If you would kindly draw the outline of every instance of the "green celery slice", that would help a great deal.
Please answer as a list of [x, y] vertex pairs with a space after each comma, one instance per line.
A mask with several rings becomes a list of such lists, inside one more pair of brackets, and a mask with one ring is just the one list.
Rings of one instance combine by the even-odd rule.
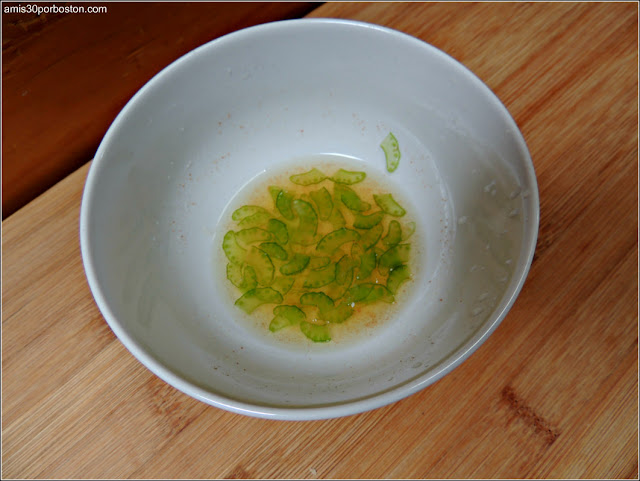
[[401, 284], [407, 280], [411, 278], [410, 268], [406, 265], [402, 265], [395, 268], [391, 271], [387, 280], [387, 288], [392, 294], [396, 294]]
[[323, 320], [329, 323], [341, 323], [348, 319], [353, 314], [354, 310], [349, 304], [343, 303], [334, 307], [322, 313]]
[[387, 235], [382, 238], [382, 242], [385, 246], [390, 247], [400, 243], [402, 239], [402, 230], [400, 224], [396, 220], [392, 220], [389, 224], [388, 231]]
[[398, 204], [390, 193], [375, 195], [374, 193], [374, 200], [379, 207], [386, 213], [392, 216], [396, 217], [400, 217], [404, 216], [406, 212], [404, 208]]
[[308, 305], [317, 307], [321, 312], [330, 309], [334, 307], [334, 301], [330, 297], [325, 294], [321, 292], [308, 292], [301, 295], [300, 300], [300, 305]]
[[376, 267], [377, 256], [375, 250], [369, 250], [360, 257], [359, 275], [359, 279], [364, 280], [368, 278]]
[[232, 214], [232, 219], [235, 221], [240, 221], [245, 218], [260, 212], [267, 213], [268, 215], [268, 211], [262, 207], [253, 205], [245, 205], [235, 210]]
[[260, 244], [259, 248], [268, 254], [272, 258], [280, 260], [287, 260], [288, 256], [287, 251], [277, 243], [273, 242], [264, 242]]
[[334, 204], [334, 207], [327, 221], [332, 225], [334, 229], [338, 229], [346, 225], [346, 221], [340, 209], [337, 204]]
[[407, 240], [413, 235], [416, 229], [416, 223], [412, 221], [406, 224], [404, 229], [403, 230], [402, 242]]
[[383, 231], [383, 224], [379, 224], [363, 233], [360, 239], [360, 242], [365, 251], [376, 245], [382, 235]]
[[367, 297], [372, 291], [375, 284], [371, 283], [361, 283], [350, 288], [347, 293], [346, 298], [346, 302], [350, 303], [355, 302], [360, 302], [367, 298]]
[[227, 263], [227, 279], [235, 286], [243, 292], [253, 289], [258, 285], [257, 277], [255, 271], [251, 266], [247, 265], [243, 267], [232, 263]]
[[358, 212], [363, 212], [369, 210], [372, 205], [365, 201], [362, 201], [355, 191], [341, 184], [334, 184], [334, 191], [336, 195], [348, 209]]
[[369, 303], [380, 301], [387, 303], [391, 303], [395, 302], [394, 295], [389, 291], [387, 287], [381, 284], [373, 284], [370, 293], [360, 302]]
[[384, 216], [384, 212], [379, 211], [368, 215], [364, 215], [356, 212], [353, 225], [355, 228], [362, 229], [370, 229], [374, 227], [379, 224], [382, 220]]
[[274, 208], [277, 208], [277, 198], [280, 193], [280, 192], [284, 190], [280, 187], [276, 186], [269, 186], [268, 189], [270, 195], [273, 201]]
[[267, 212], [260, 211], [242, 219], [238, 224], [242, 228], [250, 228], [259, 226], [263, 226], [269, 219], [272, 215]]
[[318, 288], [329, 284], [335, 280], [336, 276], [336, 264], [331, 264], [321, 269], [310, 271], [303, 283], [303, 288]]
[[332, 212], [333, 208], [333, 204], [332, 200], [331, 195], [328, 190], [324, 187], [315, 191], [310, 192], [310, 196], [312, 200], [316, 205], [318, 209], [318, 217], [322, 220], [328, 220]]
[[264, 304], [274, 303], [277, 304], [281, 303], [283, 299], [282, 295], [277, 291], [269, 287], [263, 288], [255, 288], [248, 291], [235, 301], [235, 305], [248, 314], [250, 314], [258, 307]]
[[224, 235], [222, 246], [226, 256], [230, 262], [234, 264], [241, 265], [244, 263], [247, 253], [247, 251], [238, 244], [235, 233], [234, 231], [229, 231]]
[[331, 257], [321, 256], [314, 256], [310, 258], [309, 264], [309, 268], [312, 270], [320, 269], [327, 266], [331, 261]]
[[271, 232], [274, 235], [276, 242], [282, 245], [286, 245], [289, 239], [288, 230], [286, 224], [279, 220], [275, 219], [269, 219], [267, 226], [267, 231]]
[[317, 244], [316, 249], [319, 252], [331, 255], [343, 244], [359, 240], [360, 234], [356, 231], [344, 228], [340, 228], [325, 235]]
[[389, 133], [383, 140], [380, 145], [385, 155], [386, 163], [386, 167], [388, 172], [394, 172], [397, 168], [401, 159], [401, 155], [398, 141], [393, 133], [389, 132]]
[[347, 171], [343, 169], [340, 169], [330, 178], [333, 182], [343, 184], [350, 185], [358, 183], [362, 181], [366, 178], [366, 173], [357, 171]]
[[293, 208], [299, 219], [297, 229], [291, 232], [291, 241], [298, 244], [309, 245], [315, 241], [314, 237], [317, 231], [318, 223], [318, 218], [316, 213], [311, 204], [303, 200], [295, 199], [292, 204]]
[[290, 176], [290, 181], [298, 185], [306, 186], [319, 183], [326, 179], [328, 177], [323, 173], [314, 167], [313, 169], [307, 172], [300, 174]]
[[294, 253], [291, 257], [290, 261], [280, 267], [280, 272], [284, 275], [292, 275], [302, 271], [306, 268], [310, 261], [310, 257], [304, 254]]
[[327, 342], [331, 341], [331, 338], [328, 325], [322, 325], [314, 324], [304, 321], [299, 324], [301, 329], [301, 330], [305, 336], [314, 342]]
[[378, 264], [382, 267], [390, 269], [393, 269], [399, 266], [408, 262], [410, 253], [410, 244], [399, 244], [390, 248], [380, 256]]
[[344, 254], [336, 264], [335, 281], [340, 285], [344, 285], [348, 282], [352, 280], [353, 275], [353, 271], [357, 264], [352, 258]]
[[257, 242], [264, 242], [272, 239], [272, 234], [266, 230], [256, 227], [252, 227], [237, 231], [235, 234], [237, 240], [244, 245], [248, 245]]
[[274, 317], [269, 326], [269, 331], [274, 332], [286, 327], [298, 324], [301, 322], [305, 321], [306, 317], [305, 313], [298, 307], [290, 305], [280, 305], [273, 308]]
[[295, 217], [292, 206], [293, 199], [293, 195], [285, 190], [281, 190], [278, 194], [276, 200], [276, 208], [285, 219], [289, 220], [293, 220]]
[[268, 254], [254, 246], [252, 246], [246, 257], [246, 262], [254, 268], [259, 285], [268, 286], [273, 282], [275, 270], [272, 262]]
[[274, 280], [270, 287], [271, 287], [279, 292], [284, 296], [291, 290], [295, 281], [294, 278], [285, 276], [275, 276]]

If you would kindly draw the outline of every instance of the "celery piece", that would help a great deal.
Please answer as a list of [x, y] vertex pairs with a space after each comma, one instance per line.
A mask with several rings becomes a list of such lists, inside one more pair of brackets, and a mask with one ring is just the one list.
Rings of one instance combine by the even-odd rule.
[[314, 237], [317, 231], [318, 223], [318, 218], [316, 213], [310, 203], [296, 198], [292, 203], [293, 208], [299, 219], [299, 221], [296, 229], [291, 232], [291, 241], [298, 244], [309, 245], [315, 242]]
[[336, 276], [336, 264], [331, 264], [323, 268], [317, 270], [313, 270], [308, 273], [306, 278], [303, 283], [303, 288], [318, 288], [329, 284], [335, 280]]
[[268, 189], [270, 195], [273, 201], [274, 207], [277, 208], [277, 198], [281, 191], [283, 191], [284, 190], [280, 187], [276, 186], [269, 186]]
[[273, 311], [274, 317], [269, 326], [269, 331], [275, 332], [286, 327], [298, 324], [301, 322], [305, 321], [306, 317], [305, 313], [298, 307], [290, 305], [280, 305], [275, 307]]
[[363, 212], [368, 210], [372, 207], [368, 202], [362, 201], [355, 191], [341, 184], [334, 184], [334, 191], [336, 195], [348, 209], [358, 212]]
[[232, 263], [227, 263], [227, 279], [235, 286], [243, 292], [256, 288], [258, 284], [257, 277], [255, 271], [251, 266], [247, 265], [243, 267]]
[[301, 329], [301, 330], [305, 336], [314, 342], [326, 342], [331, 341], [331, 338], [328, 325], [324, 325], [314, 324], [304, 321], [299, 324]]
[[276, 276], [273, 282], [270, 287], [271, 287], [279, 292], [284, 296], [290, 291], [294, 283], [294, 278], [285, 276]]
[[377, 205], [386, 213], [390, 215], [395, 217], [399, 217], [404, 216], [406, 212], [404, 208], [398, 204], [390, 193], [376, 195], [375, 193], [373, 197]]
[[393, 133], [389, 132], [389, 133], [383, 140], [380, 145], [385, 155], [386, 163], [386, 167], [388, 172], [394, 172], [397, 168], [399, 164], [401, 157], [398, 140], [396, 138]]
[[340, 228], [325, 235], [317, 244], [316, 249], [318, 251], [326, 254], [331, 255], [343, 244], [359, 240], [360, 236], [358, 232], [350, 229]]
[[387, 288], [392, 294], [396, 294], [401, 284], [407, 280], [411, 278], [410, 268], [406, 265], [402, 265], [395, 268], [391, 271], [387, 280]]
[[386, 236], [382, 238], [382, 242], [385, 246], [390, 247], [395, 246], [393, 245], [399, 244], [402, 239], [402, 232], [400, 224], [395, 220], [393, 220], [389, 223], [388, 232]]
[[272, 234], [266, 230], [256, 227], [252, 227], [237, 231], [235, 234], [236, 239], [242, 244], [247, 245], [257, 242], [263, 242], [268, 241], [272, 239]]
[[260, 212], [269, 213], [263, 207], [252, 205], [245, 205], [235, 210], [232, 214], [232, 219], [235, 221], [240, 221], [245, 218]]
[[366, 231], [360, 238], [360, 242], [365, 251], [376, 245], [383, 233], [383, 228], [382, 224], [378, 224], [378, 225]]
[[311, 270], [315, 270], [320, 269], [327, 266], [331, 261], [331, 257], [321, 256], [317, 256], [319, 257], [313, 256], [315, 257], [311, 257], [309, 263], [309, 267]]
[[276, 200], [276, 208], [285, 219], [289, 220], [293, 220], [295, 216], [292, 207], [293, 195], [283, 190], [278, 193]]
[[346, 225], [346, 221], [337, 203], [334, 203], [334, 206], [328, 219], [328, 222], [332, 225], [334, 229], [338, 229]]
[[354, 309], [348, 304], [343, 303], [337, 306], [336, 306], [321, 313], [322, 315], [322, 320], [329, 323], [341, 323], [348, 319], [353, 313]]
[[356, 262], [346, 255], [344, 255], [339, 260], [336, 265], [335, 280], [339, 285], [343, 285], [352, 280], [353, 270], [356, 266]]
[[270, 303], [275, 304], [280, 304], [283, 300], [282, 295], [277, 291], [269, 287], [263, 288], [255, 288], [248, 291], [235, 301], [235, 305], [248, 314], [251, 314], [255, 309], [261, 305]]
[[364, 280], [368, 278], [376, 267], [376, 262], [377, 258], [375, 250], [369, 250], [360, 257], [359, 275], [359, 279]]
[[333, 204], [330, 193], [325, 187], [323, 187], [315, 191], [310, 192], [310, 196], [312, 200], [316, 205], [318, 209], [318, 217], [322, 220], [328, 220], [332, 212], [333, 208]]
[[391, 303], [395, 302], [394, 295], [389, 291], [387, 287], [381, 284], [373, 284], [371, 290], [367, 296], [360, 301], [366, 303], [370, 303], [380, 301], [387, 303]]
[[325, 294], [321, 292], [308, 292], [301, 295], [300, 300], [300, 305], [308, 305], [317, 307], [321, 312], [330, 309], [334, 307], [334, 301], [330, 297]]
[[280, 272], [284, 275], [292, 275], [302, 271], [306, 268], [310, 261], [310, 257], [304, 254], [294, 253], [291, 257], [290, 261], [280, 267]]
[[247, 254], [247, 251], [238, 244], [234, 231], [229, 231], [224, 235], [222, 246], [226, 256], [230, 262], [234, 264], [241, 265], [243, 264]]
[[263, 226], [269, 219], [272, 216], [267, 212], [259, 211], [239, 221], [238, 225], [242, 228], [250, 228], [259, 226]]
[[411, 237], [414, 233], [416, 229], [416, 223], [412, 221], [406, 224], [404, 229], [403, 230], [402, 241], [405, 241]]
[[259, 285], [268, 286], [273, 282], [275, 270], [272, 261], [267, 253], [253, 246], [252, 246], [246, 257], [246, 262], [254, 268]]
[[364, 250], [362, 246], [358, 243], [353, 243], [351, 247], [351, 251], [350, 254], [352, 259], [356, 260], [360, 258], [361, 258], [364, 253]]
[[281, 247], [278, 243], [272, 242], [264, 242], [260, 244], [259, 248], [268, 254], [272, 258], [280, 260], [287, 260], [288, 255], [285, 249]]
[[384, 213], [380, 211], [367, 215], [365, 215], [358, 213], [355, 214], [355, 218], [353, 223], [353, 227], [360, 229], [370, 229], [374, 227], [379, 224], [383, 220]]
[[347, 293], [345, 300], [349, 303], [363, 301], [371, 292], [375, 284], [371, 283], [361, 283], [350, 288]]
[[290, 181], [298, 185], [306, 186], [319, 183], [326, 179], [328, 177], [317, 169], [313, 167], [313, 169], [307, 172], [300, 174], [290, 176]]
[[277, 243], [283, 245], [287, 244], [289, 238], [288, 231], [286, 224], [279, 220], [275, 219], [270, 219], [267, 224], [267, 231], [271, 232], [274, 236]]
[[409, 259], [410, 249], [410, 244], [397, 244], [389, 249], [381, 255], [378, 262], [379, 266], [384, 268], [393, 269], [403, 264], [407, 263]]
[[361, 182], [366, 178], [366, 172], [351, 171], [347, 171], [343, 169], [340, 169], [332, 176], [330, 178], [333, 182], [337, 183], [350, 185]]

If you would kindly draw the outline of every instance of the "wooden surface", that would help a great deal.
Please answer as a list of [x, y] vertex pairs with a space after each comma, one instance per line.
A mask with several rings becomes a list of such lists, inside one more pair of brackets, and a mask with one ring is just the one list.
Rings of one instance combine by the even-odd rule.
[[[136, 91], [165, 66], [194, 48], [227, 33], [259, 23], [302, 16], [318, 5], [308, 2], [255, 3], [235, 2], [156, 3], [105, 2], [75, 4], [76, 7], [103, 6], [108, 10], [102, 13], [3, 13], [2, 73], [3, 127], [2, 143], [3, 175], [2, 211], [5, 218], [92, 158], [104, 134], [116, 115]], [[53, 5], [33, 2], [3, 3], [3, 7], [15, 5]], [[68, 5], [59, 1], [58, 7]]]
[[343, 478], [638, 478], [638, 73], [638, 6], [634, 3], [496, 3], [486, 4], [324, 4], [311, 15], [348, 18], [380, 23], [415, 35], [454, 55], [488, 84], [505, 103], [525, 135], [537, 172], [541, 198], [540, 234], [535, 259], [521, 295], [502, 324], [483, 346], [450, 375], [411, 397], [371, 412], [334, 420], [290, 423], [256, 419], [225, 412], [194, 400], [165, 384], [139, 364], [113, 335], [97, 309], [85, 281], [78, 245], [78, 215], [86, 165], [3, 222], [2, 253], [2, 459], [3, 477], [92, 478]]

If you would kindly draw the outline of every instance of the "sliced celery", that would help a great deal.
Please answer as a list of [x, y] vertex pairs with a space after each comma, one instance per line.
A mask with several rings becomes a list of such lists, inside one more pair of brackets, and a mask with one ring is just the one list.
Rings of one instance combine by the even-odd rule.
[[382, 235], [383, 231], [383, 225], [379, 224], [366, 231], [360, 238], [360, 242], [365, 251], [374, 246], [379, 240]]
[[290, 180], [295, 184], [305, 186], [320, 183], [328, 177], [323, 173], [314, 167], [313, 169], [307, 172], [300, 174], [290, 176]]
[[333, 182], [343, 184], [350, 185], [358, 183], [362, 181], [366, 178], [366, 173], [357, 171], [347, 171], [343, 169], [340, 169], [330, 178]]
[[398, 204], [390, 193], [376, 195], [375, 193], [373, 197], [377, 205], [386, 213], [390, 215], [395, 217], [399, 217], [404, 216], [406, 212], [404, 208]]
[[235, 286], [243, 292], [253, 289], [258, 285], [257, 277], [255, 271], [251, 266], [247, 265], [243, 267], [232, 263], [227, 263], [227, 279]]
[[357, 241], [360, 237], [358, 232], [350, 229], [340, 228], [324, 236], [317, 244], [316, 249], [319, 252], [331, 255], [342, 245], [349, 242]]
[[271, 216], [268, 212], [259, 211], [242, 219], [238, 224], [242, 228], [249, 228], [261, 226], [265, 225]]
[[284, 296], [290, 291], [295, 281], [295, 279], [291, 277], [285, 276], [275, 276], [271, 287], [279, 292]]
[[268, 213], [268, 211], [262, 207], [253, 205], [245, 205], [235, 210], [232, 214], [232, 219], [235, 221], [240, 221], [245, 218], [260, 212], [264, 213]]
[[277, 291], [269, 287], [263, 288], [255, 288], [248, 291], [235, 301], [235, 305], [248, 314], [251, 314], [258, 306], [265, 304], [280, 304], [283, 300], [282, 295]]
[[324, 325], [314, 324], [304, 321], [299, 324], [301, 329], [301, 330], [305, 336], [314, 342], [326, 342], [331, 341], [331, 338], [328, 325]]
[[391, 293], [395, 295], [399, 288], [402, 283], [411, 278], [411, 274], [408, 265], [402, 265], [395, 268], [391, 271], [387, 280], [387, 288]]
[[353, 224], [354, 227], [360, 229], [370, 229], [381, 223], [384, 216], [384, 213], [380, 211], [367, 215], [365, 215], [358, 213], [355, 214], [355, 218]]
[[347, 208], [353, 211], [359, 212], [363, 212], [368, 210], [372, 207], [368, 202], [361, 200], [357, 193], [348, 187], [341, 184], [334, 184], [334, 192], [342, 202]]
[[375, 250], [369, 250], [361, 256], [360, 261], [359, 272], [358, 277], [363, 280], [368, 278], [376, 267], [376, 262], [377, 258]]
[[358, 265], [356, 263], [350, 256], [345, 255], [340, 258], [336, 266], [335, 281], [340, 285], [344, 285], [352, 280], [354, 268]]
[[317, 307], [320, 311], [324, 311], [334, 307], [334, 301], [330, 297], [325, 294], [321, 292], [309, 292], [301, 295], [300, 300], [300, 305], [308, 305]]
[[277, 243], [273, 242], [264, 242], [260, 244], [259, 248], [268, 254], [272, 259], [274, 258], [280, 260], [287, 260], [288, 256], [287, 251], [283, 248]]
[[327, 266], [331, 261], [331, 257], [321, 256], [313, 256], [312, 258], [311, 256], [309, 263], [309, 267], [311, 270], [315, 270], [320, 269]]
[[273, 282], [275, 270], [272, 261], [267, 253], [253, 246], [252, 246], [246, 257], [246, 262], [254, 268], [259, 285], [268, 286]]
[[272, 234], [266, 230], [256, 227], [252, 227], [237, 231], [235, 234], [237, 240], [241, 243], [245, 245], [252, 244], [256, 242], [264, 242], [272, 239]]
[[303, 288], [318, 288], [329, 284], [336, 279], [336, 264], [330, 264], [323, 268], [317, 270], [313, 270], [308, 273], [303, 283]]
[[395, 246], [393, 245], [399, 244], [402, 239], [402, 232], [400, 224], [395, 220], [393, 220], [389, 223], [388, 232], [386, 236], [382, 238], [382, 242], [385, 246], [390, 247]]
[[386, 167], [388, 172], [394, 172], [397, 168], [399, 164], [401, 157], [398, 140], [396, 138], [393, 133], [389, 132], [389, 134], [383, 140], [380, 145], [385, 155], [386, 163]]
[[390, 248], [380, 256], [379, 261], [379, 266], [384, 268], [393, 269], [399, 266], [408, 262], [410, 253], [410, 244], [399, 244]]
[[348, 319], [353, 314], [354, 310], [349, 304], [344, 303], [329, 309], [322, 313], [323, 320], [329, 323], [341, 323]]
[[306, 317], [305, 313], [298, 307], [290, 305], [280, 305], [275, 307], [273, 311], [274, 317], [269, 326], [269, 331], [275, 332], [283, 328], [301, 323], [301, 322], [305, 321]]
[[316, 213], [310, 203], [299, 199], [296, 199], [292, 201], [293, 208], [299, 219], [299, 221], [296, 229], [291, 232], [291, 241], [298, 244], [309, 245], [315, 242], [314, 237], [317, 231], [318, 223], [318, 218]]
[[228, 231], [225, 235], [223, 239], [223, 250], [228, 260], [234, 264], [242, 265], [247, 255], [247, 251], [238, 244], [234, 231]]
[[284, 218], [289, 220], [293, 220], [295, 216], [292, 207], [293, 195], [283, 190], [278, 193], [276, 200], [276, 205], [277, 209]]
[[271, 232], [275, 237], [276, 242], [282, 245], [287, 244], [289, 238], [288, 231], [286, 224], [279, 220], [275, 219], [270, 219], [267, 224], [267, 231]]
[[310, 196], [312, 200], [316, 205], [318, 209], [318, 217], [322, 220], [328, 220], [332, 212], [333, 208], [333, 204], [331, 196], [328, 190], [324, 186], [320, 189], [315, 191], [310, 192]]
[[291, 275], [296, 274], [302, 271], [306, 268], [310, 261], [310, 257], [304, 254], [294, 253], [291, 257], [290, 261], [280, 267], [280, 272], [284, 275]]

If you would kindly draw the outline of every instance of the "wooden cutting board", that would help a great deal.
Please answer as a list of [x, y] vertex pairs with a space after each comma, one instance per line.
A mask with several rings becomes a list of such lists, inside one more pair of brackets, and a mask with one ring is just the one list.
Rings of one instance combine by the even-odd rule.
[[87, 164], [2, 223], [2, 473], [5, 478], [492, 478], [638, 478], [638, 6], [634, 3], [444, 3], [333, 3], [318, 6], [311, 16], [348, 18], [382, 24], [419, 37], [460, 60], [492, 88], [509, 109], [525, 136], [536, 168], [541, 196], [541, 225], [535, 259], [521, 294], [503, 323], [482, 347], [450, 375], [409, 398], [370, 412], [334, 420], [307, 422], [277, 422], [234, 415], [194, 400], [165, 384], [138, 363], [112, 334], [93, 301], [85, 279], [78, 246], [78, 214]]

